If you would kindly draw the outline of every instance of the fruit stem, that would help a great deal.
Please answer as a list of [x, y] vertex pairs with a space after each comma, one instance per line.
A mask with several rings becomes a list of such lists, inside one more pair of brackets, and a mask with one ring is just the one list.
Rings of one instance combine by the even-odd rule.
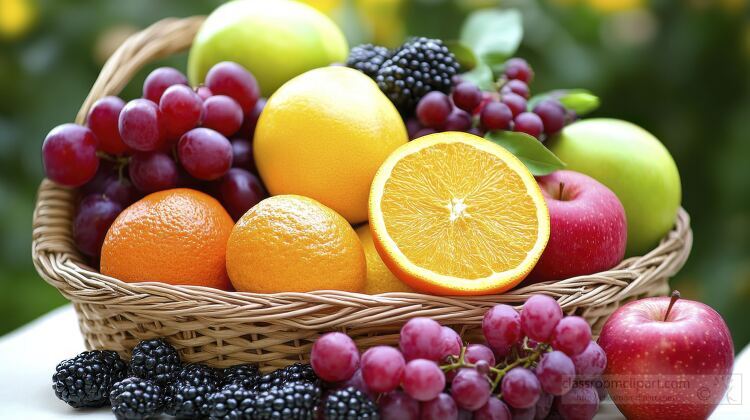
[[563, 201], [563, 196], [565, 185], [564, 181], [559, 183], [558, 200]]
[[680, 293], [678, 290], [674, 290], [672, 293], [670, 302], [664, 317], [664, 322], [666, 322], [668, 318], [668, 316], [672, 308], [676, 302], [680, 297]]

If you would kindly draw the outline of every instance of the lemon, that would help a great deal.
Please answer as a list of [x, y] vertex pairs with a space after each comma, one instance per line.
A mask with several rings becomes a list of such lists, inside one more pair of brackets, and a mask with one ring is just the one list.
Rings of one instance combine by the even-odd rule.
[[236, 0], [224, 4], [210, 14], [195, 37], [188, 59], [188, 75], [192, 85], [197, 85], [203, 82], [206, 74], [213, 65], [222, 61], [234, 61], [248, 69], [258, 80], [263, 96], [268, 96], [286, 81], [308, 70], [347, 60], [348, 44], [342, 32], [331, 19], [311, 6], [291, 0]]
[[368, 224], [364, 224], [355, 230], [358, 236], [365, 254], [367, 269], [367, 278], [365, 284], [364, 292], [368, 294], [377, 294], [389, 292], [414, 292], [414, 290], [398, 279], [386, 266], [379, 255], [374, 245], [370, 229]]
[[325, 67], [307, 72], [289, 81], [270, 97], [257, 123], [254, 141], [255, 161], [263, 181], [272, 195], [295, 194], [310, 197], [333, 209], [353, 224], [367, 221], [369, 190], [375, 173], [391, 152], [408, 141], [407, 131], [397, 110], [371, 79], [359, 71], [344, 67]]

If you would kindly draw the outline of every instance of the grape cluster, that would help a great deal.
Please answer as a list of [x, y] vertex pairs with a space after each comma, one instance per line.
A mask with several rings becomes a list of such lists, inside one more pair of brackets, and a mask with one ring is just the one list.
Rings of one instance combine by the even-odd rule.
[[355, 388], [377, 400], [381, 419], [460, 418], [492, 419], [529, 418], [590, 419], [594, 417], [604, 390], [595, 387], [606, 366], [606, 355], [592, 339], [591, 329], [583, 318], [576, 316], [565, 317], [557, 301], [545, 295], [535, 295], [526, 301], [520, 312], [507, 305], [498, 305], [490, 309], [483, 318], [482, 331], [486, 343], [464, 344], [454, 330], [428, 318], [412, 318], [400, 330], [399, 347], [376, 346], [360, 354], [351, 338], [341, 333], [328, 333], [317, 340], [312, 349], [311, 364], [316, 374], [324, 380]]
[[42, 146], [44, 168], [48, 178], [66, 187], [80, 187], [82, 197], [74, 221], [74, 239], [80, 251], [91, 257], [98, 256], [108, 228], [123, 209], [145, 194], [178, 187], [190, 187], [215, 195], [235, 220], [268, 195], [257, 175], [252, 152], [252, 138], [257, 120], [265, 104], [254, 76], [239, 64], [222, 61], [209, 70], [203, 85], [191, 89], [185, 76], [176, 69], [167, 67], [157, 68], [148, 75], [143, 85], [143, 96], [128, 102], [114, 96], [107, 96], [94, 103], [88, 115], [85, 126], [74, 124], [63, 124], [50, 131]]
[[448, 94], [438, 91], [429, 92], [417, 104], [415, 116], [406, 121], [407, 128], [412, 139], [437, 132], [446, 131], [462, 131], [482, 136], [488, 131], [507, 130], [526, 133], [542, 141], [560, 131], [564, 126], [575, 118], [575, 114], [565, 108], [555, 99], [545, 99], [537, 103], [530, 109], [528, 102], [530, 95], [529, 85], [533, 79], [534, 73], [528, 63], [520, 58], [511, 58], [504, 64], [504, 73], [498, 82], [499, 89], [494, 92], [484, 92], [474, 83], [456, 78], [452, 92]]

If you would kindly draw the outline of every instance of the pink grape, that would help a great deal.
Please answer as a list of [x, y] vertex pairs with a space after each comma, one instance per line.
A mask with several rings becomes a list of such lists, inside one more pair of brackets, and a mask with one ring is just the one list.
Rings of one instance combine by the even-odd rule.
[[210, 97], [213, 96], [213, 92], [207, 87], [203, 85], [201, 85], [195, 88], [195, 90], [196, 94], [204, 101]]
[[544, 130], [542, 119], [537, 114], [530, 112], [523, 112], [515, 116], [514, 121], [514, 131], [518, 132], [522, 132], [538, 139]]
[[406, 361], [421, 358], [435, 361], [439, 361], [442, 355], [442, 328], [440, 324], [430, 318], [420, 317], [410, 319], [400, 330], [399, 346]]
[[470, 363], [474, 364], [481, 360], [486, 361], [490, 365], [495, 366], [495, 358], [493, 353], [491, 349], [485, 345], [479, 344], [472, 344], [467, 347], [465, 354], [465, 360]]
[[179, 139], [183, 134], [199, 125], [203, 115], [203, 102], [199, 96], [189, 87], [184, 85], [173, 85], [166, 89], [163, 94], [159, 103], [159, 107], [162, 126], [168, 139]]
[[556, 325], [563, 317], [562, 311], [557, 301], [550, 297], [545, 295], [533, 295], [524, 304], [520, 316], [521, 327], [525, 335], [534, 340], [539, 342], [548, 343]]
[[174, 188], [178, 185], [178, 169], [176, 164], [170, 156], [161, 152], [152, 152], [150, 153], [137, 153], [131, 157], [129, 168], [129, 177], [137, 189], [143, 193], [149, 193]]
[[226, 174], [221, 179], [219, 189], [222, 204], [235, 221], [238, 220], [251, 208], [268, 196], [260, 181], [257, 177], [245, 169], [237, 168], [230, 168]]
[[317, 339], [312, 348], [310, 358], [311, 365], [317, 376], [326, 381], [332, 382], [345, 381], [351, 378], [358, 368], [360, 359], [359, 352], [355, 344], [351, 338], [345, 334], [338, 332], [332, 332], [323, 335]]
[[143, 99], [136, 99], [127, 103], [120, 114], [118, 124], [120, 134], [124, 143], [130, 148], [137, 151], [156, 151], [162, 146], [163, 136], [160, 112], [157, 104], [149, 100]]
[[514, 93], [524, 98], [524, 99], [528, 99], [530, 94], [528, 85], [524, 82], [520, 80], [515, 79], [511, 79], [506, 82], [503, 86], [500, 92], [501, 94]]
[[423, 402], [420, 405], [420, 420], [431, 420], [435, 419], [446, 420], [458, 420], [458, 409], [456, 403], [450, 395], [445, 393], [440, 393], [437, 397], [429, 401]]
[[600, 346], [594, 341], [590, 341], [584, 351], [572, 357], [572, 360], [575, 366], [576, 374], [583, 376], [587, 379], [592, 376], [597, 376], [602, 374], [606, 368], [607, 362], [606, 354]]
[[514, 117], [526, 111], [527, 101], [522, 97], [514, 93], [509, 93], [502, 95], [500, 101], [506, 105], [511, 111]]
[[473, 412], [466, 410], [462, 409], [458, 409], [458, 420], [473, 420]]
[[239, 130], [243, 121], [243, 114], [242, 109], [238, 103], [230, 97], [225, 95], [217, 95], [209, 98], [203, 103], [204, 113], [203, 126], [209, 128], [213, 129], [226, 136], [230, 136]]
[[506, 373], [501, 382], [501, 390], [503, 398], [508, 405], [517, 408], [525, 408], [533, 406], [537, 401], [541, 392], [541, 386], [536, 376], [528, 369], [521, 367], [515, 367]]
[[523, 58], [511, 58], [505, 62], [504, 69], [504, 73], [507, 78], [513, 80], [519, 80], [529, 84], [533, 79], [534, 73], [529, 64]]
[[419, 402], [415, 400], [406, 394], [400, 391], [394, 391], [382, 396], [378, 403], [380, 410], [380, 416], [382, 420], [418, 420], [420, 415], [420, 407]]
[[480, 114], [480, 123], [483, 128], [489, 131], [498, 130], [505, 130], [510, 128], [510, 124], [513, 118], [513, 114], [510, 108], [505, 103], [493, 101], [485, 105]]
[[440, 360], [443, 360], [449, 356], [459, 356], [461, 351], [462, 343], [460, 336], [451, 328], [443, 325], [441, 336], [441, 356]]
[[585, 350], [592, 338], [591, 329], [587, 322], [582, 317], [576, 316], [569, 316], [562, 319], [555, 327], [552, 337], [552, 348], [562, 351], [570, 356], [574, 356], [579, 354]]
[[107, 197], [118, 203], [123, 207], [127, 207], [138, 199], [139, 195], [137, 190], [133, 184], [126, 178], [119, 179], [116, 177], [112, 177], [103, 189], [103, 194]]
[[534, 420], [535, 416], [536, 406], [533, 406], [525, 408], [517, 408], [511, 407], [510, 409], [513, 420]]
[[245, 115], [242, 126], [238, 134], [249, 139], [254, 139], [254, 133], [257, 123], [259, 117], [266, 104], [266, 98], [259, 98], [250, 114]]
[[120, 204], [101, 194], [93, 194], [85, 197], [80, 203], [75, 217], [73, 223], [73, 238], [77, 247], [82, 253], [91, 257], [98, 257], [107, 232], [112, 223], [123, 209]]
[[437, 91], [431, 91], [420, 100], [416, 108], [416, 114], [420, 122], [424, 126], [434, 128], [439, 128], [445, 123], [453, 108], [449, 98], [445, 93]]
[[63, 124], [52, 129], [46, 137], [42, 146], [43, 165], [47, 177], [58, 184], [69, 187], [78, 187], [92, 180], [97, 173], [99, 165], [99, 159], [96, 154], [97, 146], [97, 139], [94, 134], [89, 128], [74, 124]]
[[120, 113], [125, 106], [125, 102], [118, 97], [112, 96], [107, 96], [96, 101], [89, 112], [87, 119], [87, 125], [95, 135], [99, 143], [99, 149], [109, 154], [118, 155], [125, 153], [129, 150], [128, 146], [124, 143], [120, 135], [118, 126]]
[[606, 399], [608, 392], [601, 377], [596, 377], [598, 378], [593, 379], [593, 385], [598, 395], [599, 401]]
[[509, 407], [502, 401], [495, 396], [489, 398], [486, 404], [474, 412], [474, 420], [510, 420], [512, 417]]
[[521, 329], [521, 317], [518, 312], [512, 306], [501, 304], [493, 307], [485, 313], [482, 323], [482, 328], [483, 334], [489, 345], [497, 352], [505, 353], [510, 347], [518, 342], [522, 336]]
[[338, 389], [343, 389], [349, 387], [353, 387], [368, 395], [372, 400], [376, 399], [378, 394], [369, 388], [363, 378], [363, 375], [361, 369], [358, 369], [350, 379], [342, 383]]
[[413, 398], [419, 401], [428, 401], [436, 398], [445, 387], [445, 376], [439, 366], [434, 361], [423, 359], [414, 359], [407, 363], [403, 373], [402, 386], [405, 392]]
[[550, 413], [555, 397], [549, 394], [543, 392], [540, 396], [535, 406], [535, 413], [534, 420], [543, 420], [547, 418]]
[[598, 410], [599, 404], [599, 398], [595, 388], [588, 386], [575, 386], [568, 393], [555, 399], [555, 408], [562, 418], [566, 420], [589, 420], [594, 418]]
[[474, 369], [465, 368], [460, 370], [453, 379], [451, 385], [451, 394], [459, 407], [470, 411], [476, 410], [486, 404], [490, 396], [490, 384], [487, 378], [479, 373]]
[[206, 76], [205, 83], [214, 95], [226, 95], [231, 97], [237, 101], [245, 114], [249, 114], [255, 106], [260, 95], [260, 91], [259, 86], [254, 76], [243, 67], [237, 63], [225, 61], [215, 64], [208, 72]]
[[464, 111], [471, 112], [479, 105], [482, 100], [482, 92], [476, 85], [470, 82], [461, 82], [455, 86], [452, 95], [453, 101], [457, 107], [464, 110]]
[[231, 166], [246, 169], [257, 174], [257, 171], [254, 160], [252, 144], [247, 140], [239, 138], [231, 139], [233, 158]]
[[575, 367], [572, 360], [564, 353], [560, 351], [553, 351], [543, 355], [535, 370], [538, 379], [542, 387], [545, 392], [556, 396], [563, 395], [571, 389], [575, 378]]
[[177, 146], [177, 153], [181, 164], [190, 175], [200, 180], [214, 180], [220, 178], [232, 167], [232, 146], [228, 139], [216, 131], [206, 128], [194, 128], [183, 135], [180, 139]]
[[377, 393], [383, 393], [392, 391], [398, 388], [402, 380], [405, 367], [405, 361], [401, 353], [395, 348], [388, 346], [377, 346], [367, 350], [362, 356], [360, 366], [363, 378], [368, 388]]
[[176, 69], [169, 67], [161, 67], [152, 71], [145, 80], [143, 86], [143, 98], [147, 99], [156, 104], [158, 104], [163, 94], [170, 86], [178, 84], [187, 85], [188, 81], [186, 77]]

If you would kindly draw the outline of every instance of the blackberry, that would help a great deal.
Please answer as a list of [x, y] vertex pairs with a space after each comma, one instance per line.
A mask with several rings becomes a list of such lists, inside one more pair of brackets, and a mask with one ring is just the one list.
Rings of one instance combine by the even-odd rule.
[[174, 376], [181, 370], [181, 364], [177, 351], [163, 339], [143, 340], [133, 348], [130, 366], [130, 370], [133, 376], [146, 379], [152, 379], [157, 385], [165, 385], [174, 379]]
[[184, 366], [182, 370], [177, 374], [175, 382], [168, 386], [164, 398], [164, 410], [167, 414], [181, 418], [204, 418], [208, 416], [209, 407], [208, 404], [208, 396], [218, 390], [220, 381], [219, 376], [216, 370], [204, 365], [194, 364]]
[[290, 383], [264, 391], [258, 393], [255, 402], [255, 418], [261, 420], [275, 419], [296, 420], [311, 420], [317, 418], [317, 413], [321, 395], [321, 388], [316, 384], [308, 382], [290, 382]]
[[325, 418], [328, 420], [351, 420], [364, 419], [379, 420], [378, 407], [369, 397], [359, 390], [353, 387], [347, 387], [336, 391], [332, 393], [327, 397], [325, 405]]
[[117, 419], [132, 420], [143, 419], [160, 414], [162, 405], [162, 400], [163, 396], [161, 387], [152, 381], [145, 379], [131, 377], [123, 380], [113, 385], [110, 395], [110, 400], [113, 413]]
[[320, 381], [309, 364], [296, 363], [267, 374], [261, 377], [253, 389], [256, 391], [266, 391], [272, 388], [281, 386], [288, 383], [295, 382], [307, 382], [315, 385], [319, 385]]
[[246, 364], [244, 365], [238, 365], [227, 368], [223, 370], [223, 384], [237, 384], [248, 389], [253, 389], [259, 381], [261, 376], [257, 365]]
[[113, 351], [100, 351], [96, 350], [83, 352], [71, 359], [64, 360], [58, 364], [52, 378], [53, 382], [53, 388], [57, 397], [71, 406], [76, 408], [85, 407], [100, 407], [106, 405], [109, 401], [109, 394], [113, 384], [125, 377], [127, 373], [127, 364]]
[[452, 78], [458, 73], [459, 64], [455, 57], [440, 40], [421, 37], [411, 39], [398, 48], [390, 58], [384, 62], [379, 70], [375, 79], [379, 87], [402, 113], [411, 114], [419, 100], [429, 92], [434, 90], [448, 93], [452, 85]]
[[250, 419], [254, 418], [255, 412], [255, 393], [237, 384], [229, 384], [224, 386], [221, 390], [208, 396], [208, 414], [211, 419], [220, 420], [235, 420]]
[[348, 67], [356, 69], [362, 72], [371, 78], [375, 78], [379, 69], [386, 60], [390, 58], [391, 54], [390, 50], [386, 47], [371, 45], [373, 44], [362, 44], [351, 49], [348, 57], [346, 63]]

